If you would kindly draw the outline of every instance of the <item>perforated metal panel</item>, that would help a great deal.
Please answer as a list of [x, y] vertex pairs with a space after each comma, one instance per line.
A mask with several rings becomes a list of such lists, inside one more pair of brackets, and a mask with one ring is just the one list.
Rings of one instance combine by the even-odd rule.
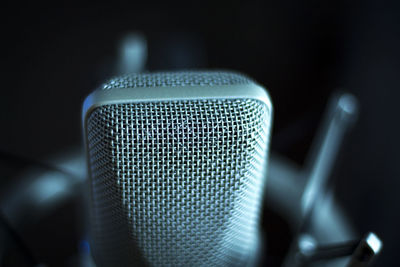
[[91, 221], [93, 253], [98, 266], [137, 266], [145, 264], [157, 266], [244, 266], [256, 252], [258, 244], [258, 227], [269, 132], [268, 110], [266, 105], [258, 100], [246, 99], [204, 99], [115, 104], [98, 107], [88, 116], [86, 130], [91, 179]]

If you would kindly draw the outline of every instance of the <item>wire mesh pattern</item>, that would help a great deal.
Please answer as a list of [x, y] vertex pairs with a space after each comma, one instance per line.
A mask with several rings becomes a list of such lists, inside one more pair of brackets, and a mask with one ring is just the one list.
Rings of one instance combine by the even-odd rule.
[[102, 86], [102, 90], [142, 87], [165, 87], [188, 86], [212, 86], [223, 85], [242, 84], [246, 84], [250, 82], [249, 78], [243, 75], [232, 72], [224, 72], [214, 71], [210, 72], [189, 71], [185, 72], [165, 72], [137, 74], [137, 73], [123, 75], [110, 80]]
[[[106, 105], [95, 108], [87, 117], [85, 129], [90, 171], [91, 239], [92, 253], [98, 266], [245, 266], [255, 254], [258, 247], [260, 205], [265, 179], [265, 169], [269, 136], [270, 111], [264, 103], [253, 99], [203, 99], [199, 100], [188, 100], [141, 102]], [[210, 86], [246, 84], [252, 83], [246, 76], [231, 72], [215, 72], [170, 72], [146, 74], [133, 74], [117, 77], [102, 86], [99, 90], [109, 90], [140, 87], [161, 87], [188, 86]]]
[[[94, 110], [87, 121], [88, 145], [90, 155], [94, 245], [100, 262], [111, 265], [126, 265], [139, 262], [155, 266], [224, 266], [243, 265], [254, 252], [257, 246], [259, 207], [261, 194], [268, 136], [267, 107], [257, 100], [200, 100], [170, 102], [123, 104], [103, 106]], [[109, 262], [112, 258], [119, 262]]]

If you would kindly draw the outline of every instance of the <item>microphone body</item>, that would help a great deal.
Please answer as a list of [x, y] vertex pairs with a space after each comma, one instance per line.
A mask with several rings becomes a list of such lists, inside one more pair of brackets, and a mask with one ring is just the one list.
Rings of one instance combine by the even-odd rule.
[[265, 89], [245, 76], [234, 72], [195, 72], [171, 72], [125, 75], [111, 79], [87, 97], [84, 103], [82, 116], [89, 175], [90, 244], [93, 257], [97, 266], [242, 266], [254, 263], [260, 246], [260, 216], [266, 173], [270, 130], [272, 121], [272, 105]]

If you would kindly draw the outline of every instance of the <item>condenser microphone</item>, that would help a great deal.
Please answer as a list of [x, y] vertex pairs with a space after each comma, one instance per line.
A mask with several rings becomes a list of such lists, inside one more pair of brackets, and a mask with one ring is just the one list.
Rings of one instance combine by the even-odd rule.
[[255, 263], [260, 246], [260, 213], [266, 174], [269, 138], [272, 119], [272, 106], [267, 91], [251, 79], [239, 73], [217, 71], [195, 72], [169, 72], [125, 75], [111, 79], [87, 97], [83, 106], [83, 126], [89, 173], [90, 242], [92, 255], [97, 266], [245, 266]]

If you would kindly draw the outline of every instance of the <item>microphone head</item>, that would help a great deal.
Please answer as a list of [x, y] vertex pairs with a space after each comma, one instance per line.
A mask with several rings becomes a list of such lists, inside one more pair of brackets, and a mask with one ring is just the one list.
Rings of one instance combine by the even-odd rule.
[[90, 197], [90, 240], [92, 254], [97, 266], [117, 266], [140, 265], [163, 266], [241, 266], [254, 262], [260, 244], [259, 225], [263, 190], [265, 181], [269, 138], [272, 119], [272, 106], [266, 90], [245, 76], [234, 72], [172, 72], [124, 75], [110, 80], [86, 98], [83, 108], [83, 128], [88, 161]]

